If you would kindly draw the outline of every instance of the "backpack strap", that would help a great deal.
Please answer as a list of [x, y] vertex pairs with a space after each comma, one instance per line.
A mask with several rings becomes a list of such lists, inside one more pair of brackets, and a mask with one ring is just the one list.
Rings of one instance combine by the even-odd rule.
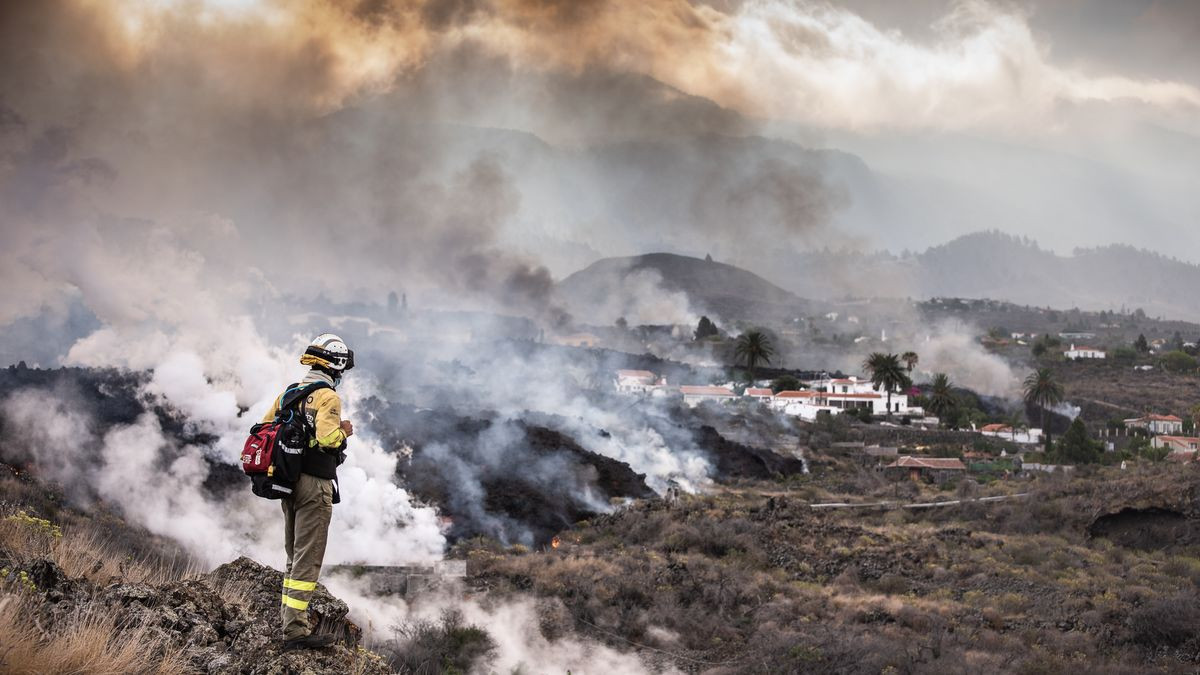
[[298, 384], [291, 385], [281, 396], [279, 408], [277, 412], [277, 416], [285, 411], [291, 410], [297, 403], [304, 400], [310, 395], [316, 391], [327, 388], [332, 388], [327, 382], [315, 382], [301, 388]]

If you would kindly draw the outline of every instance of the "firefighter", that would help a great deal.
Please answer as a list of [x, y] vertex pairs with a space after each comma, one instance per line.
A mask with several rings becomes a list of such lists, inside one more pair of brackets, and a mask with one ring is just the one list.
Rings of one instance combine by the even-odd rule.
[[[333, 505], [340, 501], [336, 470], [345, 458], [346, 439], [353, 434], [353, 424], [341, 417], [341, 401], [336, 389], [344, 373], [354, 366], [353, 352], [340, 337], [326, 332], [314, 339], [299, 361], [311, 368], [299, 386], [322, 382], [331, 387], [317, 389], [302, 402], [300, 407], [307, 420], [312, 436], [303, 457], [301, 474], [291, 496], [281, 500], [285, 523], [285, 543], [287, 562], [282, 591], [281, 612], [285, 650], [327, 647], [335, 642], [334, 635], [314, 633], [309, 623], [307, 609], [312, 594], [316, 587], [324, 556]], [[274, 420], [282, 394], [263, 418], [264, 424]]]

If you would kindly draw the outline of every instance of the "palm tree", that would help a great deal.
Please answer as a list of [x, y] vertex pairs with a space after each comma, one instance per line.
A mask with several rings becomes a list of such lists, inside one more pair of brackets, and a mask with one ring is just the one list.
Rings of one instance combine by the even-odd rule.
[[943, 373], [935, 373], [932, 380], [928, 406], [930, 411], [943, 420], [954, 408], [956, 404], [952, 390], [953, 386], [947, 374]]
[[893, 390], [903, 388], [911, 382], [900, 361], [900, 357], [895, 354], [887, 354], [876, 352], [868, 356], [863, 365], [864, 369], [870, 376], [870, 380], [877, 390], [881, 388], [886, 390], [888, 418], [892, 415], [891, 397]]
[[915, 351], [907, 351], [899, 357], [905, 364], [908, 372], [911, 373], [915, 367], [919, 362], [919, 357]]
[[1050, 447], [1050, 431], [1047, 425], [1046, 413], [1048, 409], [1062, 402], [1064, 395], [1063, 387], [1056, 381], [1052, 372], [1049, 368], [1039, 368], [1024, 380], [1024, 399], [1026, 403], [1039, 407], [1041, 411], [1041, 422], [1045, 440], [1045, 447], [1048, 451]]
[[752, 330], [741, 335], [737, 340], [735, 350], [735, 358], [739, 361], [744, 361], [748, 369], [750, 382], [754, 382], [756, 366], [760, 363], [769, 364], [774, 352], [769, 337], [760, 330]]

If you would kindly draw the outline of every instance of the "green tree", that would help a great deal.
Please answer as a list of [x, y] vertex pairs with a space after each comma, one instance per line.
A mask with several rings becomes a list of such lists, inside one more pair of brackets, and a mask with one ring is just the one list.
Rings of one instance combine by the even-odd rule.
[[706, 316], [702, 316], [699, 321], [696, 329], [694, 332], [694, 340], [702, 340], [709, 337], [719, 336], [719, 330], [713, 322]]
[[1112, 352], [1112, 357], [1115, 362], [1123, 364], [1131, 364], [1136, 361], [1138, 354], [1137, 350], [1135, 348], [1124, 346], [1117, 346]]
[[801, 382], [795, 377], [791, 375], [784, 375], [772, 381], [771, 388], [776, 394], [782, 391], [792, 391], [801, 389]]
[[956, 401], [952, 389], [952, 384], [947, 374], [943, 373], [936, 373], [933, 377], [929, 396], [928, 409], [945, 422], [956, 406]]
[[1136, 351], [1140, 353], [1145, 354], [1150, 352], [1150, 346], [1144, 334], [1140, 334], [1134, 341], [1133, 346]]
[[1076, 464], [1086, 464], [1098, 462], [1102, 452], [1099, 442], [1091, 439], [1081, 418], [1076, 418], [1072, 423], [1058, 445], [1058, 455], [1064, 460]]
[[1046, 449], [1049, 450], [1051, 439], [1050, 429], [1047, 425], [1047, 413], [1048, 409], [1062, 402], [1064, 395], [1063, 387], [1055, 380], [1052, 370], [1045, 368], [1040, 368], [1026, 378], [1024, 382], [1024, 399], [1026, 403], [1037, 406], [1041, 411], [1041, 423], [1043, 431]]
[[1044, 357], [1048, 350], [1046, 342], [1038, 340], [1034, 343], [1031, 349], [1031, 352], [1034, 357], [1039, 358]]
[[899, 357], [905, 364], [907, 372], [911, 373], [915, 367], [919, 362], [919, 357], [917, 353], [913, 351], [907, 351]]
[[758, 330], [752, 330], [739, 336], [735, 348], [735, 357], [739, 362], [743, 362], [747, 366], [750, 381], [754, 382], [756, 369], [759, 363], [769, 364], [774, 352], [770, 339], [766, 334]]
[[1166, 353], [1161, 359], [1162, 368], [1171, 372], [1182, 373], [1195, 371], [1197, 368], [1197, 359], [1183, 352], [1177, 350]]
[[890, 419], [892, 414], [891, 400], [893, 391], [909, 386], [911, 382], [898, 355], [876, 352], [869, 355], [864, 362], [863, 367], [868, 374], [873, 385], [878, 389], [882, 389], [886, 392], [887, 400], [887, 414]]

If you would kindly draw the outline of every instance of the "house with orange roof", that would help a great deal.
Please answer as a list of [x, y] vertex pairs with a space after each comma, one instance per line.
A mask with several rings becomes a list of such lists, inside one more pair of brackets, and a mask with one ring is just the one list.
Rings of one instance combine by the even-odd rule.
[[1011, 425], [999, 423], [994, 423], [985, 425], [979, 429], [980, 433], [985, 436], [998, 438], [1022, 444], [1040, 444], [1042, 441], [1042, 429], [1038, 428], [1032, 428], [1021, 430], [1014, 430]]
[[1069, 360], [1092, 359], [1106, 359], [1106, 351], [1101, 349], [1084, 346], [1077, 346], [1073, 343], [1068, 350], [1064, 351], [1064, 356]]
[[1183, 452], [1188, 452], [1193, 453], [1200, 450], [1200, 438], [1163, 435], [1157, 435], [1150, 441], [1153, 448], [1168, 448], [1172, 453]]
[[695, 407], [704, 402], [726, 403], [737, 398], [733, 390], [729, 387], [705, 385], [683, 385], [678, 388], [683, 397], [684, 403], [690, 407]]
[[1123, 420], [1126, 428], [1140, 428], [1156, 435], [1178, 435], [1183, 433], [1183, 420], [1175, 415], [1148, 414], [1143, 417]]
[[774, 396], [774, 392], [769, 388], [748, 387], [744, 392], [743, 396], [764, 404], [769, 404], [772, 400]]
[[823, 402], [818, 401], [819, 392], [804, 390], [790, 390], [779, 392], [773, 396], [770, 404], [772, 408], [781, 411], [790, 416], [797, 416], [808, 421], [814, 421], [818, 413], [825, 411], [836, 415], [839, 411], [826, 407]]
[[907, 478], [915, 482], [925, 481], [940, 484], [966, 476], [967, 468], [959, 458], [941, 458], [917, 456], [902, 456], [892, 463], [886, 466], [884, 471], [885, 475], [893, 479], [900, 479]]

